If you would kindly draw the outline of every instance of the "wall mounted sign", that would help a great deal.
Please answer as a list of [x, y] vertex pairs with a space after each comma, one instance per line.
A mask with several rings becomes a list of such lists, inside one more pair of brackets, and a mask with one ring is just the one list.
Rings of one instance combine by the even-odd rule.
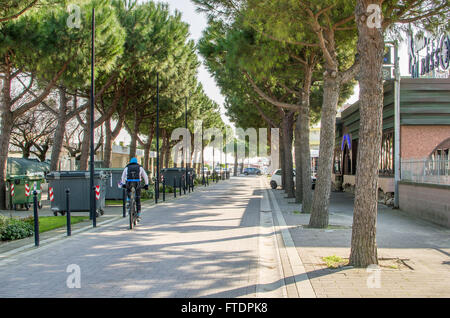
[[414, 36], [412, 30], [408, 37], [409, 65], [409, 70], [412, 78], [417, 78], [426, 75], [434, 71], [439, 72], [445, 72], [449, 69], [450, 63], [450, 38], [448, 34], [444, 34], [437, 38]]

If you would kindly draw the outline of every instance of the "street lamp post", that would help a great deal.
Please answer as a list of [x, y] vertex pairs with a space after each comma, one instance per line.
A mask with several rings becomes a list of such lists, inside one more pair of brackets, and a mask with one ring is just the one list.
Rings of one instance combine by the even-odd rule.
[[159, 192], [159, 180], [160, 176], [159, 155], [159, 73], [157, 73], [157, 102], [156, 109], [157, 107], [156, 116], [156, 154], [157, 152], [156, 161], [156, 171], [155, 190], [155, 204], [159, 203], [158, 202]]
[[204, 139], [203, 128], [203, 121], [202, 123], [202, 128], [201, 126], [202, 132], [202, 137], [201, 144], [202, 142], [201, 149], [202, 147], [201, 152], [202, 168], [202, 185], [205, 185], [205, 181], [204, 166], [204, 144], [203, 137]]
[[95, 198], [94, 175], [94, 168], [95, 170], [94, 161], [94, 153], [95, 149], [94, 144], [94, 116], [95, 94], [95, 72], [94, 74], [95, 66], [95, 7], [92, 10], [92, 36], [91, 45], [92, 49], [91, 56], [91, 90], [90, 113], [90, 131], [91, 135], [90, 142], [90, 201], [90, 216], [93, 221], [93, 227], [96, 227], [96, 205]]
[[399, 183], [401, 176], [400, 171], [401, 167], [400, 156], [400, 84], [401, 80], [400, 73], [399, 60], [398, 51], [398, 47], [395, 43], [394, 50], [394, 69], [395, 75], [394, 94], [395, 98], [394, 113], [394, 151], [394, 181], [395, 185], [394, 194], [394, 208], [399, 208]]
[[[188, 182], [188, 162], [189, 154], [187, 150], [188, 150], [187, 138], [185, 138], [185, 146], [184, 150], [185, 154], [184, 158], [185, 168], [185, 188], [187, 188]], [[185, 97], [185, 127], [186, 131], [185, 132], [187, 137], [188, 130], [187, 115], [187, 97]], [[189, 191], [190, 193], [190, 189], [189, 187]]]

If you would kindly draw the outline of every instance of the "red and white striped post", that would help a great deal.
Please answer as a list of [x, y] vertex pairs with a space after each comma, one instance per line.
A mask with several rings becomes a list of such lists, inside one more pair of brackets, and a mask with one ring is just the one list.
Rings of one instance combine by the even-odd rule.
[[49, 198], [51, 202], [54, 202], [54, 194], [53, 189], [51, 186], [49, 189]]

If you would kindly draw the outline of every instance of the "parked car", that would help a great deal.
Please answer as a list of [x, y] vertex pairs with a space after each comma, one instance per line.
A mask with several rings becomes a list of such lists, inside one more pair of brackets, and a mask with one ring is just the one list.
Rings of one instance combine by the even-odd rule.
[[[272, 189], [275, 189], [282, 184], [281, 179], [282, 171], [281, 169], [277, 169], [272, 175], [270, 183]], [[315, 189], [316, 177], [311, 175], [312, 189]], [[295, 168], [293, 171], [294, 176], [293, 180], [295, 185], [296, 176], [296, 173]]]
[[245, 168], [243, 172], [245, 176], [250, 175], [261, 175], [262, 173], [260, 169], [256, 168]]

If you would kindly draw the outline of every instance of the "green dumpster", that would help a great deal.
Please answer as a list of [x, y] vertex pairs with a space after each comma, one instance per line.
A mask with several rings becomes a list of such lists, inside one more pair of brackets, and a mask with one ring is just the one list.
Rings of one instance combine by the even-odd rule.
[[33, 191], [37, 189], [38, 195], [38, 207], [41, 208], [42, 206], [41, 201], [42, 197], [41, 184], [45, 182], [44, 178], [38, 175], [34, 176], [18, 175], [20, 176], [10, 176], [7, 181], [7, 190], [9, 193], [10, 203], [10, 209], [16, 210], [20, 209], [24, 209], [29, 210], [32, 205], [34, 201], [33, 195]]

